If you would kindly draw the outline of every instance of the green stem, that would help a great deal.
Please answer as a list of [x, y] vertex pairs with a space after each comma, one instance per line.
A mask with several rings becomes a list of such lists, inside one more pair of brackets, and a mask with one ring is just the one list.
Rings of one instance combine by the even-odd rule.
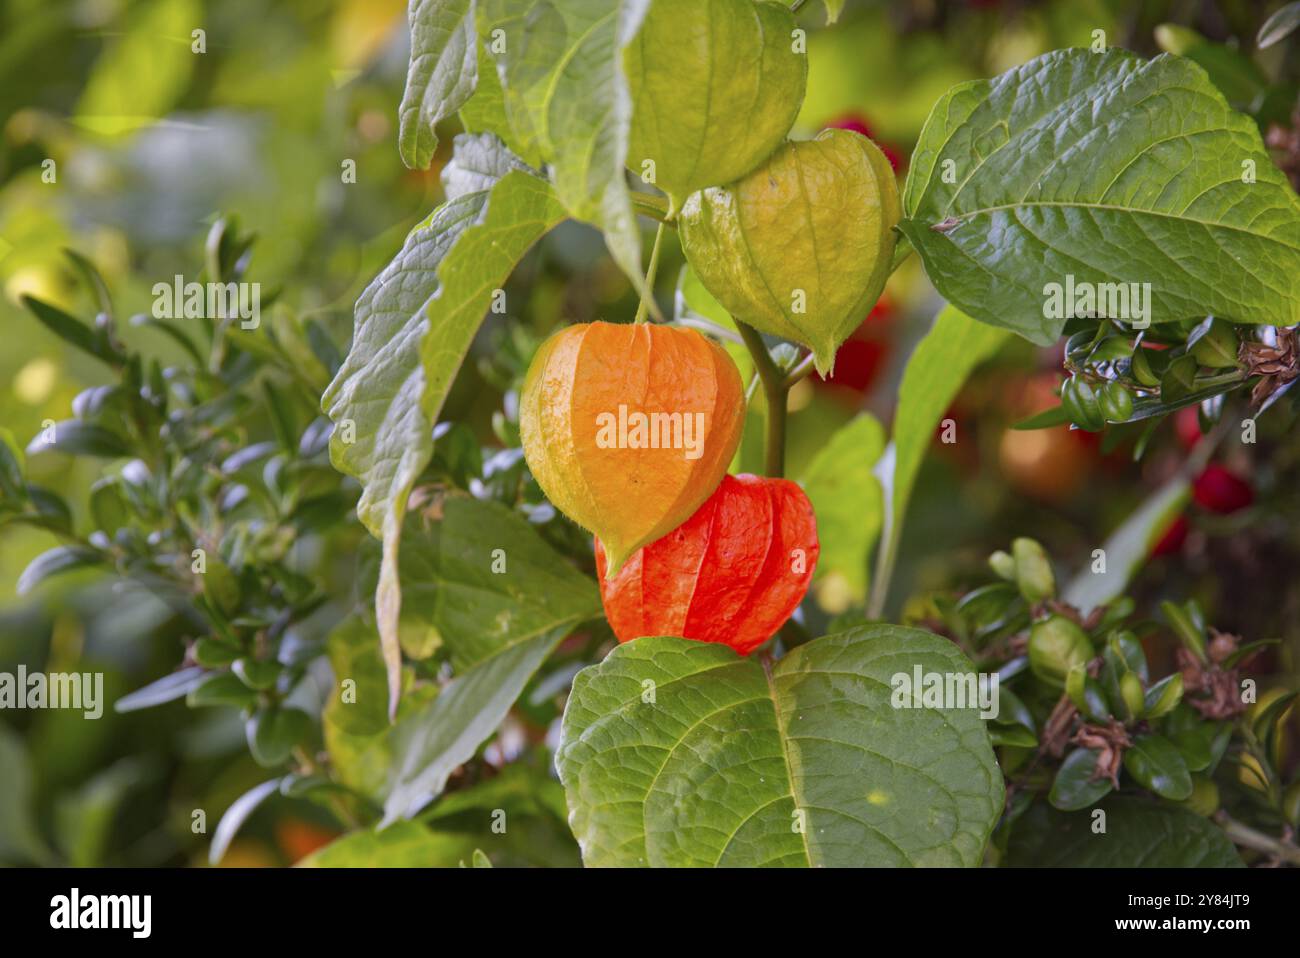
[[814, 369], [814, 354], [810, 352], [801, 359], [799, 363], [795, 365], [785, 379], [785, 384], [787, 389], [791, 388], [803, 379], [807, 377]]
[[666, 199], [655, 195], [636, 191], [631, 191], [631, 200], [634, 212], [650, 217], [675, 228], [675, 223], [669, 220], [669, 205]]
[[646, 320], [648, 309], [652, 309], [657, 320], [662, 321], [657, 305], [653, 303], [654, 287], [665, 224], [660, 222], [655, 238], [645, 279], [645, 291], [641, 298], [635, 318], [635, 323], [640, 323]]
[[1220, 811], [1215, 817], [1229, 839], [1236, 845], [1258, 851], [1293, 865], [1300, 865], [1300, 849], [1294, 845], [1272, 837], [1233, 819], [1226, 812]]
[[760, 334], [753, 328], [737, 320], [736, 325], [754, 362], [759, 377], [762, 383], [767, 404], [765, 454], [765, 474], [770, 477], [778, 478], [784, 475], [784, 455], [788, 388], [785, 375], [772, 359]]

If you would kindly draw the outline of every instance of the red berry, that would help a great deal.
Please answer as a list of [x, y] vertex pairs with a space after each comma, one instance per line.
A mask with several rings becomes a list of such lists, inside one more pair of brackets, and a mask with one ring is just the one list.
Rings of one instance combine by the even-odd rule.
[[1202, 438], [1197, 407], [1191, 406], [1178, 410], [1175, 414], [1174, 421], [1177, 438], [1185, 449], [1190, 451]]
[[1210, 511], [1221, 514], [1227, 514], [1249, 506], [1254, 500], [1253, 491], [1248, 483], [1219, 464], [1209, 464], [1193, 483], [1193, 497], [1198, 504]]
[[832, 375], [819, 381], [832, 385], [845, 387], [859, 393], [866, 393], [873, 383], [882, 366], [886, 351], [886, 346], [882, 342], [855, 338], [850, 338], [843, 343], [836, 354], [835, 365]]
[[611, 626], [621, 643], [643, 636], [675, 636], [727, 645], [746, 655], [769, 639], [791, 615], [806, 594], [820, 550], [811, 504], [799, 486], [789, 480], [728, 475], [709, 499], [680, 527], [634, 553], [612, 579], [607, 579], [604, 546], [596, 540], [596, 561], [604, 608]]
[[1176, 553], [1180, 551], [1187, 537], [1189, 524], [1185, 516], [1179, 515], [1153, 547], [1151, 551], [1152, 557]]

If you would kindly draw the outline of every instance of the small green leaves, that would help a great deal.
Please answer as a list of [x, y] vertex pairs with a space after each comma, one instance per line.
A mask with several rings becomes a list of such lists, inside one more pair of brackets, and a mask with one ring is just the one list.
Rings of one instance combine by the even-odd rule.
[[1080, 748], [1069, 753], [1058, 771], [1048, 799], [1055, 808], [1065, 811], [1074, 811], [1092, 806], [1112, 790], [1112, 782], [1104, 775], [1097, 776], [1096, 769], [1099, 753], [1095, 750]]
[[1098, 807], [1105, 815], [1105, 830], [1097, 831], [1094, 811], [1069, 813], [1052, 810], [1044, 804], [1036, 804], [1015, 824], [1005, 862], [1012, 867], [1181, 868], [1216, 868], [1244, 866], [1231, 842], [1217, 825], [1192, 812], [1143, 799], [1110, 796]]
[[1022, 537], [1014, 540], [1012, 544], [1012, 556], [1014, 567], [1014, 579], [1022, 596], [1028, 603], [1033, 604], [1055, 597], [1055, 580], [1050, 561], [1041, 545], [1032, 539]]
[[1034, 624], [1030, 632], [1028, 647], [1030, 666], [1037, 677], [1053, 686], [1063, 687], [1068, 676], [1073, 668], [1084, 665], [1093, 657], [1093, 649], [1087, 635], [1077, 624], [1061, 615], [1055, 614]]
[[1293, 2], [1287, 4], [1272, 14], [1264, 23], [1258, 32], [1257, 39], [1258, 46], [1262, 49], [1272, 46], [1291, 35], [1300, 25], [1300, 2]]
[[282, 779], [277, 778], [259, 784], [235, 800], [223, 815], [214, 834], [209, 851], [209, 864], [214, 866], [219, 864], [239, 830], [257, 808], [280, 788]]
[[1124, 755], [1124, 769], [1142, 786], [1165, 798], [1178, 801], [1186, 799], [1192, 794], [1192, 784], [1187, 765], [1179, 752], [1170, 741], [1159, 734], [1139, 735]]
[[[949, 301], [983, 322], [1008, 327], [1042, 345], [1058, 338], [1068, 315], [1096, 315], [1140, 325], [1204, 317], [1207, 312], [1238, 322], [1289, 325], [1300, 319], [1300, 291], [1286, 279], [1300, 272], [1300, 202], [1265, 152], [1254, 119], [1232, 111], [1198, 64], [1166, 54], [1148, 62], [1117, 48], [1101, 53], [1069, 49], [1043, 55], [992, 80], [958, 86], [936, 105], [917, 146], [905, 194], [906, 217], [899, 227], [920, 253], [930, 278]], [[1080, 291], [1065, 311], [1054, 308], [1049, 292]]]
[[1189, 336], [1188, 343], [1191, 353], [1199, 364], [1214, 369], [1219, 369], [1236, 366], [1239, 343], [1232, 325], [1222, 320], [1211, 317], [1205, 321]]
[[250, 750], [255, 760], [265, 767], [274, 767], [288, 760], [294, 747], [304, 743], [313, 730], [312, 720], [304, 711], [290, 707], [272, 706], [259, 711], [246, 722], [246, 734]]
[[982, 718], [971, 708], [927, 709], [911, 698], [900, 706], [891, 687], [900, 672], [968, 673], [972, 668], [953, 644], [918, 630], [877, 624], [814, 640], [794, 650], [766, 673], [764, 667], [721, 646], [665, 637], [643, 638], [621, 645], [602, 663], [578, 674], [566, 711], [556, 763], [571, 806], [570, 820], [588, 866], [903, 865], [978, 865], [989, 830], [1002, 809], [1003, 788]]
[[883, 289], [891, 269], [899, 211], [897, 185], [888, 160], [870, 140], [850, 131], [830, 130], [808, 142], [788, 142], [756, 170], [730, 186], [708, 189], [692, 195], [681, 212], [680, 233], [684, 252], [703, 284], [735, 318], [763, 331], [809, 346], [822, 375], [832, 369], [836, 349], [863, 320]]
[[690, 193], [736, 180], [753, 170], [782, 142], [802, 105], [807, 69], [806, 55], [793, 49], [794, 18], [786, 6], [766, 0], [653, 0], [637, 36], [623, 58], [634, 108], [626, 163], [632, 170], [669, 195], [675, 213]]
[[21, 574], [16, 585], [16, 590], [19, 595], [25, 595], [41, 583], [54, 576], [69, 571], [103, 563], [105, 558], [95, 550], [79, 546], [58, 546], [40, 554], [30, 562]]

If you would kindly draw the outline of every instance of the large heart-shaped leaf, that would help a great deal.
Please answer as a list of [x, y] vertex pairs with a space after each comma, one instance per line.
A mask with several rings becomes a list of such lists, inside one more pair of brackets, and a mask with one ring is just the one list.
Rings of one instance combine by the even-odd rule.
[[397, 557], [407, 499], [415, 481], [432, 454], [432, 426], [494, 294], [526, 251], [565, 215], [546, 182], [514, 169], [485, 191], [464, 194], [446, 203], [409, 235], [401, 252], [363, 293], [356, 306], [356, 327], [350, 352], [321, 400], [335, 427], [329, 448], [335, 467], [362, 480], [363, 493], [357, 507], [358, 517], [384, 544], [376, 607], [389, 680], [390, 710], [394, 710], [401, 678], [398, 627], [401, 600]]
[[[1143, 799], [1112, 797], [1093, 810], [1069, 813], [1056, 811], [1038, 803], [1016, 822], [1008, 848], [1006, 864], [1015, 867], [1189, 868], [1242, 867], [1243, 863], [1223, 831], [1207, 819], [1184, 809]], [[1097, 810], [1105, 812], [1104, 820], [1095, 814]]]
[[[1123, 320], [1161, 323], [1214, 314], [1240, 322], [1290, 325], [1300, 319], [1300, 289], [1292, 280], [1300, 271], [1300, 202], [1266, 153], [1253, 119], [1233, 111], [1198, 64], [1166, 54], [1148, 62], [1124, 51], [1063, 50], [1043, 55], [992, 80], [959, 85], [938, 102], [920, 138], [905, 193], [902, 229], [923, 258], [927, 273], [947, 299], [980, 321], [1012, 329], [1040, 344], [1057, 339], [1066, 318], [1048, 308], [1048, 283], [1125, 284], [1150, 284], [1149, 317], [1140, 317], [1132, 299]], [[1117, 297], [1099, 297], [1094, 311], [1104, 316], [1120, 312]]]
[[976, 865], [980, 862], [987, 837], [1003, 806], [1003, 784], [982, 719], [975, 709], [896, 708], [892, 703], [894, 675], [971, 673], [971, 665], [952, 643], [914, 628], [874, 625], [811, 641], [769, 668], [722, 646], [669, 637], [642, 638], [621, 646], [601, 663], [578, 674], [566, 711], [556, 763], [570, 803], [570, 821], [587, 865], [732, 866]]
[[650, 0], [482, 0], [481, 29], [488, 51], [495, 59], [506, 112], [514, 137], [526, 155], [538, 155], [551, 165], [555, 192], [572, 216], [603, 229], [612, 257], [639, 289], [643, 287], [640, 234], [627, 187], [625, 167], [632, 109], [631, 98], [623, 71], [623, 51], [638, 32]]

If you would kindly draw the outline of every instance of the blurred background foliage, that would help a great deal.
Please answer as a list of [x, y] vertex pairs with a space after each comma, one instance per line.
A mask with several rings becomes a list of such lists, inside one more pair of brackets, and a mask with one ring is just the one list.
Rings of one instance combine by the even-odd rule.
[[[395, 0], [5, 0], [0, 15], [0, 421], [23, 446], [50, 420], [67, 420], [79, 392], [110, 381], [108, 370], [46, 330], [19, 303], [29, 293], [83, 318], [96, 312], [62, 250], [76, 249], [101, 269], [122, 317], [151, 312], [153, 284], [197, 275], [210, 225], [226, 215], [257, 236], [245, 277], [279, 293], [275, 323], [314, 324], [342, 351], [349, 340], [354, 299], [440, 198], [439, 171], [451, 153], [450, 128], [428, 173], [407, 171], [396, 151], [396, 118], [408, 57], [405, 3]], [[1111, 42], [1150, 55], [1172, 47], [1200, 59], [1233, 102], [1258, 116], [1262, 129], [1290, 130], [1296, 101], [1294, 44], [1252, 54], [1254, 33], [1274, 4], [1087, 0], [849, 3], [838, 27], [824, 31], [817, 3], [800, 15], [810, 32], [808, 95], [793, 135], [803, 138], [832, 123], [869, 132], [906, 173], [907, 156], [935, 100], [956, 82], [992, 75], [1053, 48], [1088, 45], [1099, 28]], [[932, 596], [986, 580], [985, 556], [1015, 535], [1031, 534], [1074, 569], [1184, 460], [1199, 434], [1194, 416], [1174, 417], [1135, 464], [1130, 435], [1113, 441], [1063, 428], [1017, 433], [1007, 426], [1055, 403], [1062, 354], [1017, 341], [973, 379], [956, 402], [957, 443], [934, 445], [912, 503], [889, 605], [892, 615], [921, 620], [933, 610]], [[247, 753], [242, 725], [233, 709], [194, 710], [176, 703], [88, 722], [74, 711], [0, 713], [0, 860], [139, 865], [203, 862], [209, 839], [190, 830], [193, 809], [206, 809], [209, 834], [227, 805], [265, 777]], [[1231, 444], [1134, 585], [1142, 605], [1196, 597], [1216, 626], [1251, 639], [1281, 638], [1263, 666], [1269, 686], [1295, 688], [1300, 636], [1298, 443], [1289, 406], [1262, 420], [1258, 445]], [[13, 524], [0, 530], [0, 670], [104, 670], [109, 702], [175, 669], [193, 632], [159, 597], [94, 571], [59, 577], [20, 598], [15, 583], [32, 558], [61, 541], [47, 529]], [[443, 413], [490, 451], [512, 437], [500, 413], [536, 342], [560, 323], [631, 317], [636, 301], [594, 230], [568, 223], [546, 238], [510, 280], [511, 317], [489, 317]], [[894, 277], [883, 300], [840, 352], [832, 381], [804, 380], [791, 395], [789, 474], [798, 475], [830, 435], [862, 408], [888, 421], [903, 364], [940, 305], [913, 256]], [[539, 825], [519, 840], [518, 862], [576, 864], [547, 752], [554, 709], [525, 713], [487, 747], [500, 802], [520, 802]], [[343, 828], [339, 820], [311, 802], [284, 796], [262, 805], [231, 848], [226, 864], [294, 863]], [[338, 524], [305, 546], [301, 567], [329, 599], [323, 632], [353, 603], [363, 534], [342, 505]], [[74, 528], [87, 529], [90, 485], [117, 465], [55, 453], [29, 457], [27, 478], [60, 494], [72, 505]], [[123, 342], [163, 365], [187, 363], [182, 346], [144, 325], [118, 322]], [[850, 607], [845, 583], [824, 575], [805, 614], [822, 626]], [[241, 434], [249, 444], [273, 435], [271, 411], [259, 405], [247, 411]], [[682, 258], [670, 242], [660, 269], [660, 297], [668, 311]], [[328, 668], [310, 674], [318, 695], [330, 687]], [[303, 427], [314, 413], [303, 400], [295, 407]]]

